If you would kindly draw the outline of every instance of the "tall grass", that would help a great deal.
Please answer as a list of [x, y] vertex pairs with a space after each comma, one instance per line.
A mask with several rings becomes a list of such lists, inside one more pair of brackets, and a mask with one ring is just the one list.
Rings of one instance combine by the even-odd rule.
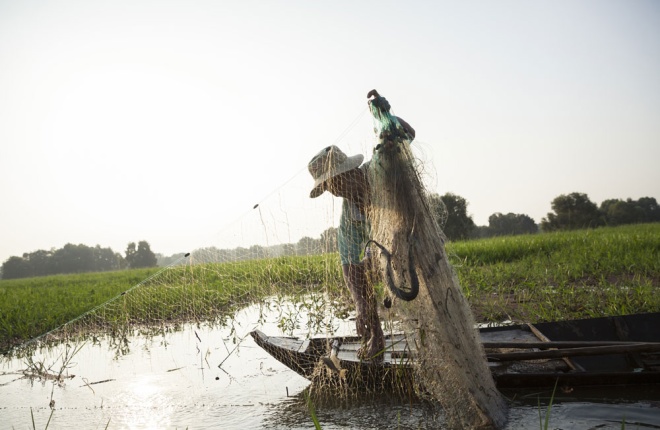
[[140, 282], [157, 271], [157, 269], [141, 269], [137, 270], [69, 275], [61, 275], [0, 281], [0, 351], [4, 350], [8, 344], [28, 339], [48, 331], [103, 303]]
[[657, 293], [660, 286], [660, 223], [617, 227], [499, 238], [456, 243], [448, 245], [448, 253], [457, 272], [463, 289], [479, 319], [483, 321], [501, 321], [508, 318], [536, 321], [621, 314], [660, 310], [660, 297]]
[[224, 263], [213, 263], [173, 267], [165, 269], [136, 270], [74, 275], [67, 275], [0, 281], [0, 351], [5, 351], [14, 345], [48, 332], [111, 300], [114, 306], [105, 305], [102, 324], [112, 330], [127, 323], [136, 326], [154, 324], [207, 321], [223, 317], [228, 311], [275, 294], [301, 295], [322, 287], [324, 291], [336, 294], [342, 288], [341, 272], [333, 255], [307, 257], [292, 257]]
[[[488, 239], [448, 244], [447, 251], [478, 322], [497, 322], [508, 319], [533, 322], [595, 316], [660, 311], [660, 223]], [[212, 263], [169, 268], [154, 276], [158, 269], [147, 269], [101, 273], [57, 276], [0, 281], [0, 351], [49, 331], [122, 294], [135, 300], [125, 300], [117, 311], [105, 314], [111, 326], [114, 320], [140, 324], [205, 320], [217, 318], [219, 313], [274, 295], [301, 295], [319, 289], [350, 301], [348, 290], [344, 287], [337, 254], [319, 256], [289, 257], [228, 263]]]

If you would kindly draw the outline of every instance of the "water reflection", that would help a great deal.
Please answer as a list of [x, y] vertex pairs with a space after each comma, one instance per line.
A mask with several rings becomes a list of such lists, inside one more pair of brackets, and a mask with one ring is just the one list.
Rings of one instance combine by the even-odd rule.
[[[49, 429], [75, 428], [142, 429], [184, 428], [257, 429], [307, 429], [313, 427], [305, 395], [309, 382], [286, 368], [253, 343], [248, 333], [257, 328], [269, 334], [291, 334], [305, 336], [309, 333], [306, 324], [282, 324], [282, 309], [251, 306], [237, 313], [228, 326], [183, 325], [179, 331], [162, 331], [148, 336], [128, 336], [119, 343], [128, 352], [116, 355], [117, 345], [102, 339], [86, 343], [71, 359], [60, 383], [50, 379], [25, 378], [26, 361], [19, 359], [4, 361], [0, 370], [0, 422], [3, 428], [32, 428], [32, 414], [36, 428], [44, 428], [50, 417]], [[581, 391], [555, 397], [550, 420], [550, 428], [578, 428], [621, 429], [621, 419], [626, 418], [627, 428], [660, 428], [660, 394], [655, 387], [646, 392], [638, 388], [630, 393], [619, 390], [616, 395], [605, 395], [602, 389], [593, 392]], [[324, 430], [347, 428], [374, 428], [428, 429], [442, 428], [442, 414], [437, 407], [410, 397], [399, 398], [386, 395], [359, 396], [315, 401], [316, 414]], [[508, 430], [539, 428], [539, 403], [544, 414], [551, 392], [507, 393], [512, 405]], [[35, 354], [31, 360], [49, 365], [61, 362], [68, 346], [62, 345]], [[328, 318], [320, 323], [335, 334], [351, 334], [355, 325], [351, 322]], [[614, 399], [616, 404], [602, 403], [607, 399]], [[299, 313], [299, 307], [289, 311]]]
[[[385, 428], [408, 429], [435, 429], [442, 428], [444, 421], [441, 410], [430, 403], [411, 398], [393, 397], [387, 394], [373, 395], [375, 394], [346, 398], [333, 398], [316, 399], [312, 405], [319, 421], [324, 429], [380, 429]], [[273, 429], [310, 429], [311, 420], [307, 393], [307, 389], [284, 402], [273, 404], [263, 422], [264, 428]]]

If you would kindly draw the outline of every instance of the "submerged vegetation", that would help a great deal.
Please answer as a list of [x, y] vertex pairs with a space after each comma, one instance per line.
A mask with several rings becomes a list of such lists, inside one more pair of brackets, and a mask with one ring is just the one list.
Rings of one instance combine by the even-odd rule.
[[[99, 273], [54, 276], [0, 281], [0, 351], [40, 335], [102, 307], [95, 317], [94, 328], [101, 324], [112, 329], [119, 323], [137, 325], [159, 325], [189, 321], [197, 322], [224, 318], [239, 307], [277, 295], [297, 296], [317, 290], [350, 303], [348, 290], [344, 287], [337, 254], [297, 256], [226, 263], [203, 263], [159, 269], [145, 269]], [[499, 322], [507, 319], [532, 322], [655, 311], [660, 311], [660, 223], [494, 238], [448, 244], [447, 251], [478, 322]]]

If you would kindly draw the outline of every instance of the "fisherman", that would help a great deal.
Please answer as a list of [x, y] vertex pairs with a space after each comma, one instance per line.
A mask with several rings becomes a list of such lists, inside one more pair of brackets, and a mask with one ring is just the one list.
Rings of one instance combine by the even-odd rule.
[[[314, 186], [310, 194], [310, 198], [315, 198], [328, 191], [335, 196], [343, 198], [341, 216], [338, 231], [338, 246], [344, 279], [350, 291], [356, 307], [356, 324], [357, 334], [363, 338], [364, 344], [358, 353], [361, 359], [382, 359], [382, 352], [384, 348], [384, 338], [377, 311], [377, 303], [374, 290], [367, 277], [366, 268], [370, 267], [368, 251], [362, 259], [361, 252], [369, 238], [370, 225], [367, 217], [370, 201], [369, 174], [370, 162], [362, 163], [364, 156], [360, 154], [349, 157], [335, 145], [322, 149], [308, 164], [308, 168], [314, 180]], [[374, 90], [369, 93], [368, 97], [375, 96], [368, 103], [380, 103], [389, 111], [388, 102]], [[414, 129], [401, 118], [395, 117], [412, 140], [415, 135]]]

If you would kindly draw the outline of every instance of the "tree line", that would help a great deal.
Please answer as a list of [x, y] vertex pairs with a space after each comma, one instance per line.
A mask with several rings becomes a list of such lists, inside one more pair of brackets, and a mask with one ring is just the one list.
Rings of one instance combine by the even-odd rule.
[[538, 224], [526, 214], [503, 213], [495, 213], [489, 216], [489, 226], [476, 226], [472, 218], [467, 211], [468, 202], [463, 197], [450, 193], [444, 195], [430, 194], [429, 201], [432, 212], [449, 240], [463, 240], [508, 235], [531, 234], [535, 233], [619, 225], [641, 223], [660, 222], [660, 208], [655, 198], [643, 197], [637, 200], [608, 199], [597, 205], [584, 193], [575, 192], [557, 197], [551, 202], [552, 211]]
[[[497, 213], [490, 215], [488, 226], [477, 226], [467, 211], [469, 203], [464, 197], [451, 193], [441, 195], [434, 193], [428, 195], [429, 208], [448, 240], [453, 241], [502, 236], [525, 234], [638, 223], [660, 222], [660, 208], [655, 198], [645, 197], [635, 200], [608, 199], [597, 205], [584, 193], [575, 192], [557, 197], [551, 202], [552, 211], [538, 224], [527, 214]], [[128, 244], [124, 256], [107, 248], [68, 244], [60, 249], [48, 251], [41, 250], [8, 259], [2, 266], [2, 278], [7, 279], [57, 274], [102, 271], [171, 265], [182, 258], [183, 253], [168, 257], [154, 254], [146, 241], [140, 241], [137, 245], [133, 242]], [[337, 252], [337, 228], [331, 227], [321, 233], [320, 238], [304, 237], [297, 242], [264, 247], [256, 244], [248, 248], [220, 249], [213, 247], [193, 251], [193, 259], [198, 254], [212, 255], [214, 261], [235, 261], [284, 256], [301, 256]]]
[[655, 198], [643, 197], [637, 200], [628, 199], [624, 201], [620, 199], [609, 199], [604, 201], [598, 206], [590, 200], [587, 194], [575, 192], [567, 195], [561, 195], [553, 200], [551, 206], [554, 212], [549, 213], [541, 222], [540, 228], [544, 231], [551, 231], [587, 228], [593, 228], [601, 226], [614, 226], [628, 224], [660, 222], [660, 208]]
[[141, 240], [137, 245], [133, 242], [129, 243], [125, 251], [125, 257], [109, 248], [102, 248], [98, 245], [91, 247], [81, 244], [76, 245], [71, 243], [64, 245], [61, 249], [40, 250], [29, 253], [24, 253], [22, 257], [12, 256], [2, 264], [2, 279], [11, 279], [62, 274], [109, 271], [116, 270], [134, 268], [157, 267], [157, 260], [155, 254], [151, 251], [149, 243]]

